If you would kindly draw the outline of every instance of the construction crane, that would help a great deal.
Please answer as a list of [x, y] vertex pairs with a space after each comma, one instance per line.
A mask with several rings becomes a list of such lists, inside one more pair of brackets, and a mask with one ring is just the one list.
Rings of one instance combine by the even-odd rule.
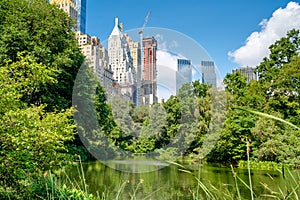
[[143, 33], [143, 31], [150, 17], [151, 13], [151, 9], [150, 9], [144, 21], [143, 25], [139, 30], [140, 37]]
[[150, 9], [147, 15], [141, 28], [139, 28], [140, 43], [141, 63], [142, 64], [138, 65], [137, 74], [137, 96], [136, 105], [139, 106], [140, 104], [140, 98], [141, 82], [141, 70], [143, 69], [144, 63], [144, 57], [143, 40], [143, 31], [146, 26], [147, 23], [150, 17], [151, 13], [151, 9]]

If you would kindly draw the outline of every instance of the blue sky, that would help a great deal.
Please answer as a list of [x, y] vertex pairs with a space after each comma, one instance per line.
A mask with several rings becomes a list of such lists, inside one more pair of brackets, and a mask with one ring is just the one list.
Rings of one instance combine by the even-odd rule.
[[[282, 0], [232, 0], [228, 1], [220, 0], [187, 0], [183, 1], [159, 0], [108, 0], [104, 1], [94, 0], [88, 0], [87, 5], [87, 33], [90, 35], [96, 35], [103, 41], [107, 39], [113, 28], [114, 24], [114, 19], [117, 15], [122, 23], [123, 21], [125, 30], [137, 28], [142, 25], [147, 14], [151, 8], [152, 12], [146, 27], [158, 27], [171, 29], [182, 33], [190, 37], [200, 44], [205, 49], [215, 62], [219, 70], [222, 78], [234, 68], [245, 65], [254, 65], [259, 61], [248, 59], [246, 54], [258, 54], [257, 49], [267, 49], [266, 45], [285, 33], [287, 29], [293, 27], [300, 28], [300, 22], [295, 24], [296, 17], [300, 15], [297, 2], [290, 6], [289, 11], [286, 7], [290, 1]], [[273, 29], [279, 33], [272, 37], [268, 35], [274, 32]], [[277, 12], [277, 19], [274, 12], [280, 8], [282, 12]], [[286, 22], [289, 25], [282, 27], [282, 22]], [[231, 57], [227, 54], [231, 51]], [[251, 46], [249, 47], [241, 48], [244, 46]], [[254, 55], [258, 57], [263, 55]], [[247, 37], [249, 41], [247, 45]], [[266, 50], [259, 54], [268, 51]]]

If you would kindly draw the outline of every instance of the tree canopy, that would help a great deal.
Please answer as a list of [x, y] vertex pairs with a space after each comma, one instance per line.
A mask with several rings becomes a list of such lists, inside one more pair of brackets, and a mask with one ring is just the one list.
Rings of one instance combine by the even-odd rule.
[[0, 185], [8, 188], [13, 187], [17, 195], [22, 195], [18, 198], [36, 198], [29, 196], [27, 186], [32, 184], [35, 179], [42, 176], [45, 171], [56, 169], [71, 161], [65, 144], [74, 140], [75, 130], [73, 119], [73, 111], [71, 107], [72, 91], [77, 72], [81, 65], [84, 58], [79, 49], [74, 34], [71, 29], [73, 23], [66, 13], [44, 0], [9, 0], [0, 2], [0, 122]]

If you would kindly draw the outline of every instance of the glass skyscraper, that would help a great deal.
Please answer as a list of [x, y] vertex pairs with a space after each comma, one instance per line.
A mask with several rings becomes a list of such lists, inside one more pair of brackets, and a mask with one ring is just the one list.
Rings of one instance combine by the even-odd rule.
[[76, 8], [78, 12], [78, 17], [77, 26], [78, 26], [77, 30], [83, 33], [86, 33], [86, 10], [87, 0], [74, 0], [76, 7]]
[[213, 87], [217, 87], [217, 83], [216, 72], [215, 65], [213, 61], [202, 61], [201, 63], [202, 77], [202, 81], [203, 83], [212, 85]]
[[179, 90], [182, 85], [186, 83], [191, 83], [192, 81], [192, 69], [191, 60], [183, 59], [177, 59], [177, 65], [176, 82], [176, 92], [178, 93]]

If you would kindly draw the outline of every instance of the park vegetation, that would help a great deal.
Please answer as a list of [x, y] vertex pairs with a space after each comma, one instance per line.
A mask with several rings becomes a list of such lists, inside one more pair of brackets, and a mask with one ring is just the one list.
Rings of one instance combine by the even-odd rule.
[[[291, 30], [282, 38], [270, 46], [270, 55], [263, 60], [256, 70], [260, 80], [248, 82], [240, 73], [228, 74], [225, 78], [225, 92], [197, 81], [183, 85], [178, 94], [170, 97], [165, 103], [136, 107], [131, 103], [115, 97], [108, 100], [105, 91], [91, 70], [84, 65], [84, 57], [80, 51], [72, 28], [74, 24], [67, 14], [55, 6], [48, 4], [46, 0], [0, 0], [0, 177], [0, 199], [25, 199], [47, 198], [50, 189], [44, 177], [49, 177], [49, 173], [75, 161], [79, 154], [83, 160], [93, 159], [90, 153], [101, 151], [100, 159], [107, 159], [121, 155], [132, 156], [135, 152], [167, 159], [183, 156], [219, 163], [236, 164], [241, 160], [247, 160], [247, 150], [246, 141], [250, 141], [250, 160], [255, 161], [267, 161], [300, 165], [300, 131], [282, 122], [251, 113], [239, 108], [244, 108], [270, 114], [300, 127], [300, 101], [299, 97], [300, 73], [300, 36], [298, 30]], [[72, 96], [74, 83], [77, 89], [77, 100], [72, 106]], [[86, 120], [94, 111], [97, 124]], [[82, 76], [75, 82], [80, 66]], [[66, 193], [73, 193], [65, 187]], [[88, 141], [81, 141], [88, 137]]]

